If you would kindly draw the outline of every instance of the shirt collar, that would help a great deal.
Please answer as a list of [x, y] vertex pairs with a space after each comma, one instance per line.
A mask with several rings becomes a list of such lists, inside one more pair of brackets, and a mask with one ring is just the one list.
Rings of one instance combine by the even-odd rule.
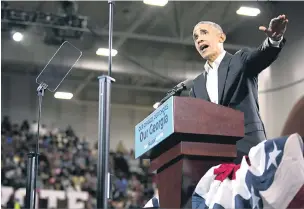
[[226, 52], [224, 49], [214, 62], [210, 65], [207, 60], [204, 66], [206, 72], [208, 73], [210, 69], [213, 69], [218, 68], [226, 53]]

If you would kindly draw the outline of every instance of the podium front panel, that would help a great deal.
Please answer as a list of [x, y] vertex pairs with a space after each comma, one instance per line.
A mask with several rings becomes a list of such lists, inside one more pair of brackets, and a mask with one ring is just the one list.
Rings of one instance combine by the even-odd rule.
[[171, 135], [174, 131], [174, 117], [173, 113], [174, 109], [173, 104], [174, 97], [171, 97], [141, 122], [135, 126], [135, 159], [143, 155], [148, 152], [154, 147], [161, 142]]

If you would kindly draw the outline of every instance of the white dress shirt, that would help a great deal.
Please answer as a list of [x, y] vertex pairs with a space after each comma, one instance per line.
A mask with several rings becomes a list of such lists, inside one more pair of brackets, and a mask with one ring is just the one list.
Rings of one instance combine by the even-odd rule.
[[[218, 95], [218, 69], [220, 65], [220, 64], [224, 57], [226, 53], [226, 52], [224, 49], [221, 53], [213, 63], [210, 63], [207, 61], [204, 66], [205, 72], [204, 70], [205, 78], [207, 78], [206, 84], [206, 88], [211, 102], [218, 104], [219, 100]], [[274, 41], [270, 39], [269, 39], [264, 42], [264, 44], [268, 44], [268, 40], [270, 40], [269, 41], [273, 47], [279, 47], [280, 43], [283, 39], [283, 37], [280, 37], [282, 38], [278, 41]]]
[[226, 53], [226, 52], [224, 49], [222, 52], [213, 63], [206, 62], [204, 67], [205, 69], [205, 78], [207, 79], [206, 82], [206, 88], [211, 102], [218, 104], [218, 69], [220, 64], [224, 57]]

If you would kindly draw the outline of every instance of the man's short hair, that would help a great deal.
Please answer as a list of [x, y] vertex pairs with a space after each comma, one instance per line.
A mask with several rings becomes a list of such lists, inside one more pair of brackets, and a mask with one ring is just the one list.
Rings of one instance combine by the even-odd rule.
[[198, 25], [201, 24], [207, 24], [211, 25], [217, 29], [222, 33], [223, 33], [223, 31], [221, 27], [221, 26], [216, 23], [209, 21], [200, 21], [200, 22], [196, 24], [194, 28]]

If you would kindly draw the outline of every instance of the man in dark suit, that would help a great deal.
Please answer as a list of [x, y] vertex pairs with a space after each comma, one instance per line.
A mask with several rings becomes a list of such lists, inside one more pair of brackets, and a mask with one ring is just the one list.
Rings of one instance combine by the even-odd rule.
[[268, 28], [262, 26], [258, 29], [265, 32], [267, 38], [258, 49], [243, 49], [232, 55], [224, 50], [223, 45], [226, 37], [220, 26], [213, 22], [203, 21], [199, 23], [194, 27], [193, 36], [196, 48], [199, 53], [206, 61], [202, 74], [194, 79], [194, 85], [190, 92], [190, 96], [203, 99], [211, 102], [238, 110], [244, 112], [245, 137], [237, 143], [238, 159], [234, 162], [239, 163], [243, 155], [247, 155], [251, 147], [256, 145], [266, 139], [265, 129], [259, 113], [258, 94], [258, 77], [259, 73], [272, 64], [278, 56], [285, 42], [284, 35], [288, 21], [285, 15], [281, 15], [271, 20]]

